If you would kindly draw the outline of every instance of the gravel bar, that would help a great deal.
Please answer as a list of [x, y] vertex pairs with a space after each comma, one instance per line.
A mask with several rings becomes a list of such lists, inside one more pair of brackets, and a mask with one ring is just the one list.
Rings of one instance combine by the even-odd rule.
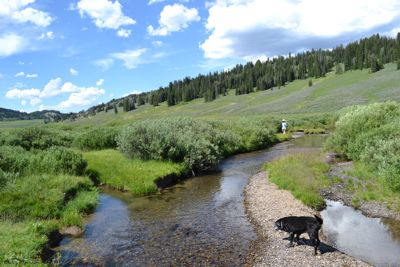
[[276, 185], [268, 181], [267, 174], [263, 171], [250, 178], [245, 190], [245, 201], [246, 211], [257, 232], [258, 238], [254, 243], [247, 262], [253, 266], [371, 266], [339, 251], [327, 244], [321, 229], [320, 234], [321, 243], [320, 248], [323, 253], [318, 252], [317, 256], [314, 255], [314, 248], [310, 245], [308, 235], [304, 233], [300, 239], [307, 244], [298, 245], [289, 248], [288, 233], [274, 230], [274, 222], [279, 218], [292, 215], [295, 216], [312, 216], [318, 212], [302, 204], [299, 200], [295, 199], [289, 191], [278, 189]]

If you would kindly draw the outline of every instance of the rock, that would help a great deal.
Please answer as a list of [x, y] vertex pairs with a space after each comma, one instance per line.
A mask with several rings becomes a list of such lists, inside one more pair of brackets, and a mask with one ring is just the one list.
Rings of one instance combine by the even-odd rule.
[[61, 234], [64, 235], [69, 235], [74, 237], [78, 237], [82, 235], [83, 234], [83, 230], [80, 227], [76, 226], [71, 226], [69, 227], [63, 227], [60, 231]]

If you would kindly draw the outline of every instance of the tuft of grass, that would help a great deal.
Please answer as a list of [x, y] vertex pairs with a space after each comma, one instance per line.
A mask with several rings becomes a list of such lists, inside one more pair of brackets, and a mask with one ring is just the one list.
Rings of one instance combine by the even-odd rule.
[[330, 181], [325, 174], [328, 170], [330, 166], [322, 161], [322, 157], [320, 153], [315, 152], [313, 153], [301, 153], [287, 156], [266, 164], [265, 168], [268, 172], [270, 181], [276, 184], [279, 188], [288, 190], [292, 193], [294, 197], [302, 201], [306, 205], [318, 210], [322, 209], [325, 204], [324, 198], [319, 195], [320, 190], [330, 185]]
[[166, 161], [162, 162], [162, 161], [130, 159], [126, 158], [122, 153], [116, 150], [109, 149], [105, 150], [86, 152], [83, 154], [88, 163], [88, 172], [95, 176], [100, 182], [121, 190], [127, 190], [136, 195], [144, 195], [155, 192], [158, 190], [155, 182], [157, 179], [171, 175], [178, 176], [178, 177], [182, 175], [187, 171], [183, 165]]
[[61, 217], [61, 224], [64, 226], [72, 226], [74, 225], [82, 227], [83, 225], [83, 215], [89, 213], [94, 210], [98, 201], [98, 193], [97, 189], [92, 191], [82, 191], [77, 194], [75, 198], [68, 202], [65, 208], [62, 212]]

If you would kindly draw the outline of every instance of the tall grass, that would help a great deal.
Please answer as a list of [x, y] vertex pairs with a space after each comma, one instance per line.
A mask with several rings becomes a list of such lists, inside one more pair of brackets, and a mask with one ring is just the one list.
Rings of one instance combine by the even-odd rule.
[[266, 164], [265, 168], [268, 172], [270, 181], [276, 184], [279, 188], [288, 190], [292, 193], [294, 197], [302, 201], [306, 205], [318, 210], [324, 207], [325, 203], [324, 199], [320, 196], [319, 191], [323, 188], [329, 186], [330, 182], [328, 178], [324, 175], [329, 169], [329, 165], [321, 160], [321, 154], [317, 153], [300, 153], [298, 154], [290, 155]]
[[83, 153], [85, 158], [88, 162], [88, 172], [95, 176], [100, 182], [111, 186], [118, 189], [131, 191], [134, 195], [144, 195], [158, 191], [155, 181], [160, 178], [172, 175], [178, 177], [185, 173], [186, 169], [183, 165], [166, 161], [143, 160], [137, 159], [128, 159], [119, 151], [108, 149], [110, 150], [104, 150], [87, 152]]
[[351, 159], [360, 161], [372, 167], [377, 173], [383, 177], [386, 185], [396, 192], [400, 192], [400, 104], [393, 102], [379, 103], [363, 106], [354, 106], [346, 109], [341, 113], [336, 125], [336, 129], [334, 133], [327, 141], [327, 148], [344, 154]]

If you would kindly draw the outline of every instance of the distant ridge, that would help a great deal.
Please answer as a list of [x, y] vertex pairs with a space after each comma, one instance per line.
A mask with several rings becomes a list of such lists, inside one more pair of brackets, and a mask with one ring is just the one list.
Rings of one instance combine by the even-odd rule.
[[53, 110], [47, 110], [31, 112], [31, 113], [17, 111], [15, 110], [0, 108], [0, 121], [15, 120], [27, 120], [42, 119], [46, 122], [51, 122], [63, 120], [69, 117], [71, 115], [69, 114], [61, 113], [61, 112]]

